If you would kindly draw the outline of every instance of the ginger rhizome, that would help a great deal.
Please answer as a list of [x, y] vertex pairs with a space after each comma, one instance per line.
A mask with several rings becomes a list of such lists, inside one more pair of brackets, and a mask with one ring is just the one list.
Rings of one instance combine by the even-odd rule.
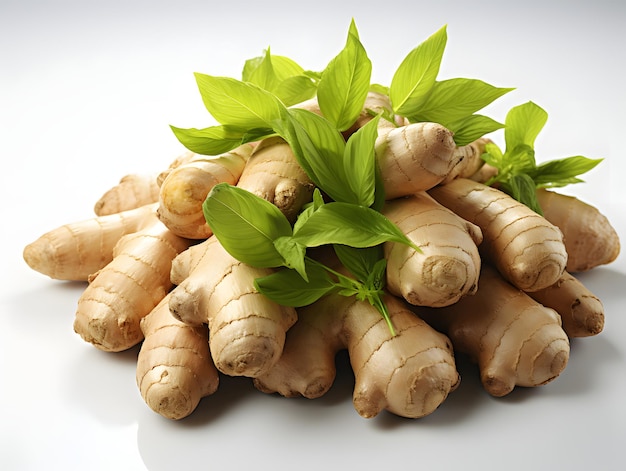
[[[95, 217], [53, 229], [25, 247], [23, 257], [30, 267], [54, 279], [88, 282], [78, 301], [73, 328], [82, 338], [100, 350], [116, 352], [140, 345], [135, 382], [146, 404], [157, 413], [174, 421], [188, 416], [218, 388], [220, 375], [247, 376], [261, 392], [315, 399], [326, 393], [336, 378], [336, 353], [346, 349], [354, 375], [353, 405], [361, 417], [373, 417], [385, 410], [402, 417], [421, 418], [437, 410], [460, 382], [455, 355], [466, 355], [476, 363], [486, 392], [503, 397], [518, 387], [538, 387], [556, 379], [569, 362], [570, 338], [595, 336], [604, 329], [603, 303], [573, 275], [614, 261], [620, 250], [618, 234], [596, 208], [542, 187], [557, 186], [576, 178], [566, 164], [535, 165], [533, 143], [546, 113], [531, 102], [513, 109], [507, 117], [505, 153], [487, 135], [505, 126], [476, 112], [510, 90], [470, 79], [437, 79], [446, 38], [445, 26], [408, 54], [387, 88], [370, 84], [371, 64], [352, 22], [344, 50], [319, 74], [307, 72], [290, 59], [268, 53], [245, 64], [242, 80], [195, 74], [204, 104], [218, 124], [202, 130], [171, 128], [186, 150], [162, 169], [124, 177], [94, 204]], [[588, 170], [598, 161], [573, 158]], [[521, 204], [517, 189], [537, 207]], [[555, 168], [556, 181], [544, 181]]]
[[392, 321], [396, 327], [396, 335], [392, 336], [377, 310], [368, 303], [351, 297], [330, 295], [298, 311], [298, 320], [288, 333], [284, 351], [279, 361], [265, 374], [254, 379], [255, 387], [266, 393], [277, 392], [286, 397], [302, 396], [310, 398], [320, 397], [328, 391], [336, 377], [335, 356], [339, 350], [347, 349], [355, 376], [353, 399], [354, 407], [361, 416], [371, 419], [384, 409], [402, 417], [418, 418], [432, 413], [458, 385], [459, 379], [450, 342], [446, 337], [433, 329], [404, 306], [403, 302], [396, 298], [386, 299]]
[[234, 376], [246, 376], [255, 377], [269, 369], [280, 357], [284, 344], [286, 332], [296, 320], [296, 313], [293, 308], [281, 306], [259, 293], [254, 286], [254, 280], [269, 273], [268, 269], [253, 268], [236, 260], [225, 251], [214, 236], [192, 247], [175, 259], [172, 269], [172, 281], [177, 285], [170, 295], [169, 306], [174, 317], [189, 325], [207, 324], [209, 328], [209, 342], [215, 365], [221, 372]]
[[141, 345], [137, 361], [136, 381], [143, 399], [150, 408], [162, 416], [172, 419], [181, 419], [192, 413], [197, 407], [201, 399], [214, 393], [218, 388], [219, 376], [211, 357], [207, 340], [207, 325], [190, 326], [175, 319], [171, 314], [169, 308], [169, 295], [166, 295], [150, 313], [141, 320], [140, 327], [145, 339]]

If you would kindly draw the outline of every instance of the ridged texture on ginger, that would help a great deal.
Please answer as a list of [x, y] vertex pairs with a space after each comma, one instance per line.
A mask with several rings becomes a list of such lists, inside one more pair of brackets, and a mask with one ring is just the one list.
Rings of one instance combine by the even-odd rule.
[[531, 297], [545, 306], [556, 310], [561, 316], [563, 328], [569, 337], [585, 337], [599, 334], [604, 329], [604, 308], [599, 298], [594, 294], [579, 280], [568, 272], [564, 272], [560, 279], [553, 285], [545, 289], [529, 293]]
[[444, 184], [455, 178], [469, 178], [474, 175], [484, 166], [484, 162], [481, 157], [485, 150], [486, 145], [491, 142], [488, 138], [480, 138], [475, 141], [462, 146], [457, 146], [454, 152], [454, 159], [457, 163], [453, 169], [441, 183]]
[[483, 386], [492, 395], [498, 397], [509, 394], [516, 386], [531, 387], [545, 384], [556, 378], [565, 368], [569, 359], [570, 348], [568, 337], [561, 326], [561, 319], [557, 312], [538, 303], [503, 279], [497, 270], [483, 263], [479, 288], [474, 296], [468, 296], [453, 305], [441, 308], [416, 308], [418, 313], [431, 325], [448, 335], [456, 351], [467, 354], [478, 365]]
[[173, 233], [185, 238], [196, 239], [204, 239], [211, 236], [212, 232], [206, 223], [202, 209], [202, 205], [210, 191], [216, 184], [223, 183], [236, 184], [253, 149], [252, 144], [246, 144], [219, 156], [206, 156], [195, 154], [188, 160], [183, 159], [181, 163], [167, 173], [160, 186], [158, 215], [160, 219]]
[[123, 237], [115, 247], [112, 261], [91, 277], [89, 284], [79, 299], [74, 322], [74, 330], [86, 341], [105, 351], [121, 351], [132, 347], [144, 339], [140, 329], [140, 320], [148, 314], [166, 295], [172, 287], [170, 272], [172, 260], [189, 246], [190, 241], [171, 233], [156, 217], [153, 212], [153, 224], [146, 228]]
[[448, 338], [433, 329], [407, 308], [404, 302], [392, 296], [385, 298], [397, 336], [393, 336], [379, 311], [365, 301], [359, 301], [354, 298], [331, 294], [309, 306], [298, 309], [298, 322], [289, 330], [283, 355], [277, 364], [266, 374], [256, 378], [254, 382], [258, 389], [267, 393], [277, 392], [286, 397], [301, 396], [312, 398], [320, 397], [328, 391], [335, 378], [335, 356], [340, 349], [347, 349], [355, 376], [353, 403], [356, 410], [363, 417], [372, 418], [384, 410], [403, 417], [418, 418], [432, 413], [458, 385], [459, 377]]
[[23, 252], [23, 256], [27, 264], [33, 269], [54, 279], [62, 280], [87, 281], [89, 277], [112, 261], [114, 248], [122, 236], [139, 231], [154, 221], [156, 205], [152, 204], [114, 214], [92, 218], [64, 225], [45, 233], [35, 241], [26, 246]]
[[279, 305], [259, 293], [254, 286], [254, 279], [272, 273], [269, 269], [254, 268], [235, 259], [226, 252], [214, 236], [188, 250], [173, 262], [172, 280], [179, 285], [171, 293], [169, 305], [171, 311], [176, 318], [190, 325], [208, 324], [210, 349], [216, 366], [221, 372], [233, 376], [244, 376], [255, 377], [267, 371], [281, 356], [285, 340], [285, 333], [296, 321], [295, 309]]
[[432, 188], [429, 192], [438, 202], [450, 209], [461, 217], [479, 226], [483, 234], [483, 241], [480, 246], [481, 253], [496, 266], [502, 275], [515, 286], [526, 291], [535, 291], [552, 285], [560, 278], [567, 264], [567, 254], [561, 231], [547, 220], [510, 196], [499, 190], [469, 179], [457, 178], [446, 184]]
[[429, 189], [444, 180], [458, 162], [454, 153], [456, 148], [451, 131], [436, 123], [415, 123], [397, 127], [391, 127], [382, 119], [375, 145], [376, 156], [384, 184], [385, 198], [389, 200]]
[[537, 191], [537, 197], [545, 218], [561, 229], [564, 236], [564, 241], [568, 255], [567, 270], [572, 273], [586, 271], [601, 265], [610, 263], [616, 259], [620, 251], [620, 243], [619, 236], [606, 217], [595, 207], [586, 203], [575, 197], [565, 195], [552, 191], [541, 189]]
[[242, 173], [237, 186], [246, 190], [274, 204], [289, 220], [293, 222], [305, 203], [311, 201], [314, 185], [298, 163], [290, 147], [282, 138], [272, 137], [263, 140], [258, 144], [248, 161]]
[[175, 319], [169, 311], [169, 294], [148, 315], [141, 320], [140, 327], [145, 338], [138, 355], [136, 376], [137, 384], [143, 399], [152, 410], [167, 418], [177, 420], [188, 416], [196, 409], [201, 399], [216, 392], [219, 382], [219, 376], [210, 355], [206, 325], [190, 326]]
[[402, 297], [412, 304], [420, 306], [440, 307], [454, 303], [464, 296], [475, 292], [478, 285], [478, 277], [480, 273], [480, 256], [477, 249], [482, 239], [482, 234], [478, 226], [464, 220], [437, 202], [424, 191], [411, 196], [388, 201], [382, 212], [416, 245], [420, 248], [419, 252], [408, 245], [391, 242], [385, 243], [384, 248], [387, 265], [387, 287], [391, 293]]
[[157, 176], [152, 174], [128, 174], [121, 178], [118, 184], [104, 193], [94, 206], [94, 211], [97, 216], [107, 215], [121, 212], [157, 202], [159, 193], [159, 187], [157, 183]]

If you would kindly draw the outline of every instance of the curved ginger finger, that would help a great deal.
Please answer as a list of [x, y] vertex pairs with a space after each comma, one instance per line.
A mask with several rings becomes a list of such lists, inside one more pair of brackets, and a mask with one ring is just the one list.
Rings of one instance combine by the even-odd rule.
[[223, 182], [235, 184], [239, 179], [253, 148], [252, 144], [246, 144], [219, 156], [205, 156], [196, 154], [189, 160], [172, 169], [163, 180], [160, 186], [158, 215], [161, 221], [174, 233], [182, 237], [193, 239], [204, 239], [210, 237], [212, 233], [205, 220], [202, 210], [202, 205], [211, 189], [217, 184]]
[[246, 190], [272, 203], [292, 222], [305, 204], [310, 201], [313, 193], [314, 185], [297, 161], [289, 145], [281, 137], [272, 137], [262, 140], [254, 150], [247, 163], [236, 186]]
[[499, 397], [509, 394], [516, 386], [531, 387], [542, 385], [555, 379], [565, 368], [569, 358], [569, 340], [561, 325], [561, 319], [555, 310], [543, 306], [504, 280], [496, 269], [483, 264], [479, 288], [475, 295], [465, 297], [453, 305], [441, 308], [416, 308], [416, 312], [430, 324], [448, 335], [456, 351], [467, 354], [478, 365], [483, 386], [491, 395]]
[[64, 225], [46, 233], [25, 247], [23, 256], [27, 264], [33, 269], [54, 279], [80, 281], [87, 281], [89, 277], [112, 261], [114, 247], [123, 236], [140, 230], [154, 222], [156, 204], [152, 204], [110, 215], [102, 216]]
[[156, 203], [158, 200], [159, 189], [155, 175], [151, 174], [128, 174], [121, 178], [118, 184], [104, 193], [94, 205], [94, 213], [98, 216], [113, 214], [132, 209], [149, 204]]
[[330, 294], [310, 305], [298, 310], [298, 322], [289, 330], [283, 355], [277, 364], [266, 374], [254, 379], [256, 388], [267, 393], [277, 392], [285, 397], [302, 396], [309, 398], [320, 397], [329, 389], [335, 378], [335, 355], [339, 350], [347, 348], [355, 378], [353, 404], [358, 413], [365, 418], [373, 417], [383, 410], [405, 417], [418, 418], [432, 413], [458, 385], [459, 381], [450, 342], [446, 336], [437, 332], [405, 307], [404, 302], [392, 296], [385, 298], [397, 335], [392, 337], [385, 321], [377, 310], [367, 302], [334, 294]]
[[397, 127], [390, 126], [385, 120], [381, 120], [379, 126], [379, 133], [375, 143], [375, 153], [384, 184], [385, 198], [389, 200], [429, 189], [444, 180], [458, 162], [455, 156], [456, 146], [454, 142], [452, 132], [439, 124], [433, 123], [415, 123]]
[[529, 293], [531, 297], [540, 303], [557, 311], [561, 315], [563, 329], [570, 338], [591, 336], [599, 334], [603, 330], [604, 324], [604, 309], [600, 299], [584, 286], [582, 282], [566, 271], [555, 284], [545, 289]]
[[445, 184], [456, 178], [469, 178], [476, 174], [485, 164], [481, 157], [485, 150], [486, 145], [492, 141], [487, 138], [480, 138], [464, 146], [458, 146], [455, 150], [455, 160], [458, 162], [452, 170], [440, 184]]
[[432, 188], [429, 192], [437, 201], [465, 219], [480, 227], [483, 234], [483, 241], [480, 246], [481, 251], [498, 269], [505, 278], [518, 288], [529, 292], [545, 288], [554, 284], [561, 277], [567, 262], [567, 253], [560, 230], [544, 218], [502, 191], [465, 178], [457, 178], [446, 184]]
[[171, 233], [153, 214], [153, 224], [143, 230], [124, 236], [115, 247], [112, 261], [90, 278], [89, 284], [79, 299], [73, 328], [84, 340], [105, 351], [121, 351], [132, 347], [143, 339], [139, 324], [141, 319], [147, 315], [165, 296], [171, 290], [170, 272], [172, 259], [189, 246], [190, 242]]
[[186, 417], [196, 409], [201, 399], [214, 393], [218, 388], [219, 376], [209, 352], [207, 326], [189, 326], [175, 319], [169, 311], [169, 293], [139, 324], [145, 338], [139, 352], [137, 362], [136, 381], [143, 399], [150, 408], [164, 417], [176, 420]]
[[387, 202], [382, 212], [404, 232], [408, 238], [420, 248], [419, 252], [405, 244], [389, 242], [384, 244], [384, 250], [387, 261], [387, 286], [390, 292], [405, 299], [412, 304], [434, 307], [449, 305], [457, 301], [462, 297], [476, 291], [481, 263], [478, 247], [482, 239], [482, 233], [478, 227], [464, 220], [437, 202], [424, 191], [410, 197], [402, 198]]
[[539, 204], [546, 219], [561, 229], [564, 236], [565, 246], [568, 254], [567, 271], [576, 272], [586, 271], [597, 266], [610, 263], [616, 259], [620, 251], [620, 243], [619, 236], [606, 217], [595, 207], [582, 201], [576, 197], [564, 195], [554, 191], [541, 189], [536, 192]]
[[[169, 309], [176, 318], [189, 325], [208, 324], [210, 349], [216, 366], [221, 372], [233, 376], [245, 376], [254, 377], [264, 373], [277, 361], [282, 352], [286, 332], [296, 320], [295, 309], [278, 305], [257, 291], [254, 286], [254, 279], [269, 274], [272, 270], [254, 268], [235, 259], [226, 252], [214, 236], [193, 247], [193, 251], [181, 255], [181, 260], [175, 259], [172, 267], [173, 279], [179, 283], [170, 296]], [[180, 264], [186, 265], [181, 269]]]

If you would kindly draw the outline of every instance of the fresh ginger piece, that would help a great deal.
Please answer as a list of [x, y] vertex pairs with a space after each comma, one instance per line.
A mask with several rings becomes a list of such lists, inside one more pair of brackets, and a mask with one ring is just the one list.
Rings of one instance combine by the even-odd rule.
[[24, 260], [32, 269], [52, 278], [60, 280], [87, 281], [89, 277], [112, 261], [114, 248], [122, 236], [139, 231], [154, 222], [156, 205], [152, 204], [114, 214], [92, 218], [82, 221], [64, 225], [46, 233], [25, 247], [23, 254]]
[[169, 293], [150, 313], [141, 320], [140, 327], [145, 338], [139, 352], [137, 362], [136, 381], [142, 397], [148, 406], [157, 413], [167, 418], [177, 420], [188, 416], [196, 409], [201, 399], [214, 393], [218, 388], [219, 376], [211, 358], [208, 343], [208, 333], [206, 325], [190, 326], [175, 319], [169, 311]]
[[440, 307], [454, 303], [464, 296], [476, 292], [481, 263], [478, 247], [482, 239], [482, 233], [476, 225], [466, 221], [437, 202], [424, 191], [411, 196], [388, 201], [383, 209], [383, 214], [398, 226], [421, 250], [420, 252], [405, 244], [389, 242], [384, 244], [385, 257], [387, 261], [387, 286], [390, 292], [405, 299], [412, 304], [434, 307]]
[[219, 371], [229, 375], [254, 377], [264, 373], [277, 361], [283, 350], [286, 332], [296, 321], [295, 309], [278, 305], [254, 289], [254, 279], [271, 273], [271, 269], [260, 269], [241, 263], [226, 252], [214, 236], [183, 253], [173, 261], [172, 280], [179, 285], [171, 293], [169, 304], [170, 310], [177, 319], [189, 325], [207, 324], [209, 328], [209, 344], [215, 364]]
[[481, 157], [485, 150], [486, 145], [491, 142], [489, 138], [480, 138], [475, 141], [463, 146], [458, 146], [455, 150], [455, 155], [454, 160], [458, 162], [452, 170], [440, 184], [445, 184], [455, 178], [469, 178], [477, 174], [484, 165], [484, 161]]
[[106, 191], [94, 205], [94, 211], [97, 216], [109, 215], [136, 208], [158, 202], [159, 188], [156, 180], [157, 176], [152, 174], [128, 174], [121, 178], [120, 182], [115, 186]]
[[112, 262], [90, 277], [89, 284], [79, 299], [73, 328], [84, 340], [105, 351], [121, 351], [132, 347], [140, 342], [143, 338], [140, 327], [140, 320], [148, 314], [166, 295], [172, 287], [170, 272], [172, 260], [189, 246], [190, 241], [174, 234], [165, 227], [152, 211], [152, 224], [138, 232], [126, 235], [120, 239], [114, 250]]
[[461, 217], [479, 226], [483, 234], [483, 241], [480, 246], [480, 250], [498, 269], [507, 280], [520, 289], [530, 292], [548, 287], [556, 283], [565, 269], [567, 261], [567, 254], [561, 231], [547, 220], [510, 196], [499, 190], [466, 178], [456, 178], [448, 183], [431, 189], [429, 194]]
[[561, 229], [564, 236], [565, 245], [568, 255], [567, 270], [572, 273], [586, 271], [597, 266], [613, 262], [620, 253], [620, 243], [619, 236], [606, 217], [595, 207], [582, 201], [576, 197], [564, 195], [554, 191], [540, 189], [536, 192], [539, 204], [546, 219]]
[[563, 329], [570, 338], [591, 336], [599, 334], [604, 329], [604, 308], [599, 298], [594, 294], [578, 279], [568, 272], [564, 272], [560, 279], [553, 285], [547, 288], [527, 294], [538, 302], [557, 311], [561, 315]]
[[259, 143], [248, 160], [239, 180], [237, 186], [246, 190], [274, 204], [292, 223], [305, 204], [311, 200], [314, 188], [313, 184], [297, 161], [289, 145], [281, 137], [271, 137], [263, 140]]
[[253, 149], [252, 144], [245, 144], [231, 151], [215, 157], [209, 157], [196, 154], [191, 158], [172, 169], [163, 180], [160, 186], [158, 215], [160, 219], [173, 233], [185, 238], [196, 239], [204, 239], [209, 237], [212, 233], [205, 220], [202, 209], [202, 205], [211, 189], [217, 184], [223, 182], [236, 184]]
[[376, 156], [384, 184], [385, 198], [389, 200], [427, 190], [443, 181], [452, 170], [458, 162], [455, 156], [456, 145], [453, 139], [453, 133], [441, 125], [434, 123], [415, 123], [397, 127], [390, 126], [385, 120], [380, 120], [379, 132], [375, 145]]
[[536, 302], [527, 294], [508, 283], [493, 267], [483, 264], [479, 288], [474, 296], [467, 296], [451, 306], [439, 308], [415, 308], [417, 313], [431, 325], [449, 336], [456, 352], [466, 353], [478, 365], [483, 386], [489, 394], [499, 397], [509, 394], [516, 386], [533, 387], [545, 384], [557, 378], [567, 365], [570, 349], [568, 337], [561, 326], [561, 319], [557, 312]]
[[378, 310], [367, 302], [331, 293], [309, 306], [298, 309], [298, 322], [287, 332], [287, 340], [282, 357], [266, 374], [256, 377], [254, 383], [258, 390], [268, 393], [278, 393], [287, 397], [303, 396], [309, 398], [321, 397], [331, 387], [336, 375], [335, 357], [339, 350], [347, 349], [355, 376], [353, 403], [356, 410], [363, 417], [372, 418], [384, 410], [403, 417], [416, 418], [431, 414], [458, 385], [459, 379], [449, 339], [435, 330], [406, 308], [404, 302], [392, 295], [385, 298], [397, 334], [393, 337]]

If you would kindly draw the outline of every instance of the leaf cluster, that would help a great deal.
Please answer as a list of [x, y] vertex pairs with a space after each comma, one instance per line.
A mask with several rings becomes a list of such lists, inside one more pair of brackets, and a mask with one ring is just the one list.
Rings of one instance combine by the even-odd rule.
[[542, 214], [536, 195], [536, 188], [551, 188], [562, 187], [569, 184], [582, 182], [579, 176], [591, 170], [603, 160], [601, 159], [592, 159], [579, 155], [548, 161], [538, 164], [535, 155], [535, 140], [547, 122], [548, 115], [545, 110], [530, 100], [524, 104], [513, 107], [507, 114], [505, 121], [505, 149], [504, 153], [495, 143], [489, 143], [486, 147], [486, 152], [482, 157], [484, 161], [498, 170], [497, 175], [487, 181], [486, 185], [496, 185], [517, 200], [525, 204], [538, 213]]

